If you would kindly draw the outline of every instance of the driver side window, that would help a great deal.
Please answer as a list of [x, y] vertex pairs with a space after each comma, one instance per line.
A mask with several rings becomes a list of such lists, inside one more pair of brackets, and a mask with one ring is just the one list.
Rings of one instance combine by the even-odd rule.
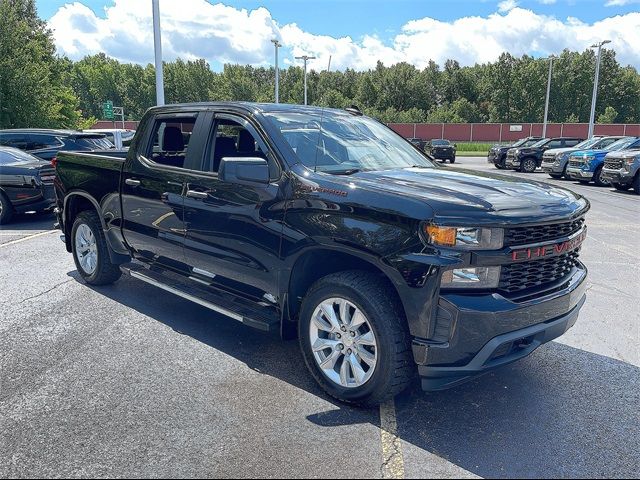
[[208, 151], [207, 161], [205, 167], [206, 171], [217, 173], [219, 169], [222, 159], [226, 157], [233, 157], [238, 158], [245, 157], [260, 158], [268, 161], [271, 178], [277, 178], [279, 171], [279, 167], [266, 155], [267, 147], [252, 126], [241, 120], [237, 121], [225, 118], [221, 118], [216, 120], [213, 134]]

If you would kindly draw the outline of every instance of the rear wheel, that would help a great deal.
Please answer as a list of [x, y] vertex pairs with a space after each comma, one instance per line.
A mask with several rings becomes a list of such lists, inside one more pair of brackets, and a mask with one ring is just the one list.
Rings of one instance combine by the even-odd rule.
[[342, 401], [367, 406], [377, 405], [393, 397], [405, 389], [411, 383], [415, 367], [413, 362], [409, 335], [402, 307], [396, 297], [389, 293], [390, 286], [381, 278], [365, 271], [347, 271], [326, 276], [315, 283], [308, 292], [303, 302], [299, 320], [300, 344], [305, 362], [314, 378], [328, 394]]
[[0, 192], [0, 224], [5, 224], [9, 222], [13, 216], [14, 211], [12, 205], [4, 193]]
[[594, 173], [593, 179], [595, 184], [598, 186], [605, 186], [609, 184], [610, 183], [602, 178], [603, 172], [603, 168], [599, 166]]
[[535, 159], [530, 157], [522, 160], [521, 169], [522, 172], [528, 173], [532, 173], [536, 170], [537, 166], [537, 163]]
[[83, 211], [76, 218], [72, 228], [72, 248], [74, 260], [78, 271], [85, 281], [92, 285], [103, 285], [115, 282], [122, 275], [118, 265], [111, 263], [108, 247], [98, 215], [93, 211]]

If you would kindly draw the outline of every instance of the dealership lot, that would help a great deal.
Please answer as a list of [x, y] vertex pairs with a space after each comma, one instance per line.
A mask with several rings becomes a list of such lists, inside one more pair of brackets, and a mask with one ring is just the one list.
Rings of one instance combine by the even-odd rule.
[[[24, 216], [0, 230], [0, 284], [4, 285], [0, 301], [0, 476], [161, 476], [378, 477], [384, 475], [426, 476], [539, 477], [557, 476], [627, 477], [640, 475], [640, 438], [637, 433], [640, 386], [639, 321], [640, 267], [638, 263], [640, 196], [551, 179], [542, 173], [527, 175], [497, 170], [483, 159], [458, 157], [455, 167], [530, 178], [565, 186], [585, 195], [593, 205], [588, 217], [589, 235], [581, 257], [590, 269], [589, 297], [576, 326], [557, 341], [542, 347], [527, 359], [455, 389], [440, 393], [423, 394], [417, 385], [381, 410], [362, 410], [346, 407], [325, 397], [306, 372], [295, 342], [282, 342], [127, 277], [111, 287], [91, 288], [82, 283], [48, 216]], [[391, 432], [381, 435], [381, 426]]]

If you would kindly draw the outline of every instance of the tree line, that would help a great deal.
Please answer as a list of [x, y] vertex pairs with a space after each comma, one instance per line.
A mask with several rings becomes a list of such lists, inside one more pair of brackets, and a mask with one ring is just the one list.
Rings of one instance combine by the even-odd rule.
[[[477, 122], [541, 122], [543, 117], [549, 60], [503, 53], [496, 62], [463, 67], [455, 60], [447, 60], [443, 66], [430, 62], [423, 70], [407, 63], [386, 66], [379, 62], [376, 67], [367, 71], [312, 71], [308, 73], [308, 98], [310, 104], [340, 108], [355, 105], [366, 113], [386, 122], [439, 122], [454, 123]], [[0, 0], [0, 128], [33, 127], [86, 127], [102, 117], [102, 103], [108, 100], [124, 108], [126, 119], [139, 120], [146, 110], [155, 104], [155, 66], [122, 63], [103, 54], [92, 55], [76, 61], [56, 55], [52, 35], [45, 22], [38, 18], [33, 0]], [[227, 64], [220, 72], [212, 71], [206, 59], [184, 61], [179, 59], [164, 64], [165, 98], [167, 103], [227, 100], [270, 102], [274, 100], [275, 71], [273, 67], [259, 67]], [[589, 118], [596, 58], [592, 50], [577, 52], [565, 50], [554, 60], [549, 113], [550, 122], [588, 122]], [[620, 65], [613, 50], [603, 50], [596, 120], [602, 123], [640, 123], [640, 75], [634, 67]], [[280, 101], [286, 103], [303, 103], [303, 70], [299, 65], [280, 70]]]

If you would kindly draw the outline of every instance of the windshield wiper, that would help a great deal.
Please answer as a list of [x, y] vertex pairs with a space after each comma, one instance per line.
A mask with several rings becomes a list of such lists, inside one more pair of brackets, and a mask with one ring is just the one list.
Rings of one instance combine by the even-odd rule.
[[328, 170], [323, 172], [323, 173], [327, 173], [335, 175], [349, 175], [357, 173], [361, 171], [360, 169], [356, 168], [350, 168], [352, 169], [336, 170]]

